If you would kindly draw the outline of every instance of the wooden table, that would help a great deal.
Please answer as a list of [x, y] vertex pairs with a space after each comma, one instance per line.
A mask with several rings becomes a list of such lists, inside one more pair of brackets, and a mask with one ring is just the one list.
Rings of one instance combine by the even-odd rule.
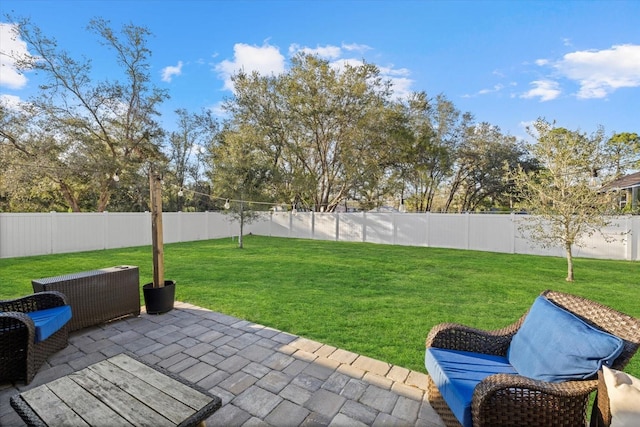
[[182, 426], [201, 424], [222, 405], [220, 399], [172, 374], [125, 354], [120, 354], [76, 372], [11, 397], [11, 404], [28, 425], [43, 426]]

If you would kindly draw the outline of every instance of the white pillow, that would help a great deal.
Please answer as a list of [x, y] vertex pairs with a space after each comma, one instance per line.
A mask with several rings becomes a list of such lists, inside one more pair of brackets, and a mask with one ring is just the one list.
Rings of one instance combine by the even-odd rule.
[[611, 421], [611, 427], [636, 427], [640, 426], [640, 379], [634, 377], [626, 373], [603, 366], [603, 374], [610, 403]]

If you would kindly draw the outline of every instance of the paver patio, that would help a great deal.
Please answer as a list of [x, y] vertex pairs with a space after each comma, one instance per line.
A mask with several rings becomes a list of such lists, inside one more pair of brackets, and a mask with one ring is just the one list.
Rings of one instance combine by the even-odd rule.
[[133, 353], [152, 363], [167, 369], [219, 396], [224, 405], [206, 421], [208, 426], [369, 426], [414, 426], [439, 427], [444, 425], [426, 399], [426, 374], [410, 370], [260, 325], [177, 301], [174, 311], [161, 315], [142, 315], [71, 333], [69, 346], [49, 359], [30, 385], [0, 383], [0, 426], [24, 426], [23, 422], [9, 404], [10, 396], [68, 374], [122, 352]]

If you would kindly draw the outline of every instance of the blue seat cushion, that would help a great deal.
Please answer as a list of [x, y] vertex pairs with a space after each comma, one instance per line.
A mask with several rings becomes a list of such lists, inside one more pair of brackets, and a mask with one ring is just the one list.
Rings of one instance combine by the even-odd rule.
[[534, 302], [522, 325], [511, 341], [507, 356], [510, 364], [522, 375], [533, 379], [551, 382], [586, 379], [594, 376], [603, 365], [609, 367], [623, 350], [623, 342], [620, 338], [593, 327], [572, 313], [558, 306], [544, 297], [540, 295]]
[[506, 357], [469, 352], [436, 348], [431, 347], [426, 349], [425, 362], [426, 369], [453, 413], [461, 424], [465, 427], [472, 427], [471, 406], [472, 398], [474, 389], [479, 382], [491, 375], [500, 373], [509, 374], [516, 374], [515, 370], [509, 363]]
[[63, 327], [72, 317], [71, 307], [67, 304], [62, 306], [25, 313], [27, 315], [33, 320], [36, 332], [35, 335], [35, 342], [39, 342], [45, 340]]

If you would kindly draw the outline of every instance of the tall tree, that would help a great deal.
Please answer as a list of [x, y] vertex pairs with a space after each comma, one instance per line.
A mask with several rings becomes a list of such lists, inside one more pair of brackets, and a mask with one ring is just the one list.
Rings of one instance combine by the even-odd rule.
[[521, 199], [520, 205], [532, 214], [523, 224], [523, 229], [529, 232], [532, 239], [544, 247], [563, 247], [567, 261], [567, 281], [574, 281], [573, 246], [582, 246], [584, 237], [593, 235], [609, 223], [603, 215], [610, 207], [610, 201], [607, 195], [599, 192], [593, 181], [595, 172], [603, 169], [600, 155], [604, 138], [601, 130], [590, 136], [580, 132], [560, 128], [540, 118], [529, 131], [537, 140], [528, 147], [532, 155], [539, 160], [543, 169], [527, 172], [521, 168], [512, 175], [513, 181]]
[[[179, 191], [173, 192], [177, 197], [168, 204], [168, 209], [182, 211], [184, 206], [184, 200], [199, 200], [196, 189], [201, 183], [200, 179], [202, 172], [202, 163], [204, 150], [210, 145], [218, 131], [218, 124], [211, 112], [207, 110], [199, 113], [191, 113], [184, 109], [177, 109], [176, 113], [178, 118], [177, 129], [169, 133], [167, 144], [168, 157], [169, 161], [168, 168], [169, 175], [165, 177], [165, 181], [176, 187]], [[193, 191], [186, 191], [188, 189]]]
[[298, 55], [292, 59], [291, 70], [279, 76], [261, 76], [256, 73], [250, 75], [241, 72], [234, 76], [235, 97], [226, 103], [226, 108], [232, 115], [236, 127], [248, 125], [254, 126], [278, 171], [280, 196], [286, 201], [290, 199], [319, 211], [332, 211], [362, 179], [370, 160], [367, 156], [374, 155], [378, 151], [370, 149], [372, 144], [381, 143], [376, 120], [380, 117], [390, 92], [388, 83], [381, 80], [378, 68], [370, 64], [355, 66], [347, 64], [338, 69], [328, 62], [312, 55]]
[[[2, 134], [3, 142], [11, 144], [34, 169], [40, 169], [45, 176], [54, 183], [71, 210], [105, 210], [115, 189], [113, 178], [128, 174], [136, 175], [143, 164], [152, 161], [163, 161], [159, 146], [162, 130], [154, 118], [157, 114], [156, 108], [168, 95], [150, 84], [149, 63], [151, 52], [147, 47], [147, 39], [151, 34], [146, 28], [132, 25], [124, 25], [119, 33], [115, 33], [106, 20], [98, 19], [89, 22], [88, 30], [97, 35], [103, 46], [112, 51], [122, 72], [120, 76], [112, 76], [102, 81], [94, 81], [90, 59], [78, 59], [59, 47], [55, 39], [45, 36], [39, 28], [26, 19], [10, 20], [15, 22], [16, 36], [27, 42], [30, 54], [14, 58], [19, 70], [31, 70], [42, 76], [44, 82], [40, 87], [39, 95], [30, 99], [20, 113], [26, 120], [21, 132]], [[16, 111], [8, 111], [13, 117]]]
[[406, 117], [406, 133], [395, 143], [395, 171], [397, 179], [402, 182], [403, 196], [416, 211], [425, 212], [432, 210], [435, 196], [444, 180], [451, 174], [456, 149], [460, 135], [465, 123], [471, 119], [470, 115], [461, 113], [444, 95], [440, 95], [430, 100], [424, 92], [412, 94], [404, 107], [404, 113]]
[[525, 149], [517, 142], [515, 137], [502, 134], [499, 128], [485, 122], [468, 126], [456, 153], [456, 161], [454, 166], [455, 174], [451, 181], [450, 194], [445, 209], [449, 210], [454, 201], [457, 205], [457, 211], [473, 211], [482, 206], [487, 207], [495, 207], [504, 204], [502, 200], [508, 191], [509, 183], [506, 174], [510, 171], [516, 169], [524, 159]]
[[624, 132], [615, 134], [606, 142], [605, 151], [613, 164], [613, 172], [616, 178], [618, 178], [625, 174], [630, 169], [640, 169], [640, 138], [637, 133]]

